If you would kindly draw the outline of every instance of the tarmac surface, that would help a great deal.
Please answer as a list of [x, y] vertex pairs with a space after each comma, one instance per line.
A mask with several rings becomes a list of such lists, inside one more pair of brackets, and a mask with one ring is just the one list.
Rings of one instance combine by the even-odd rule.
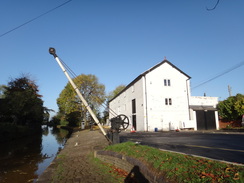
[[214, 131], [183, 131], [179, 132], [171, 131], [169, 132], [137, 132], [135, 133], [121, 132], [120, 137], [121, 142], [131, 141], [135, 142], [139, 142], [143, 145], [146, 145], [163, 150], [176, 152], [208, 158], [216, 160], [244, 165], [244, 132], [236, 132]]
[[102, 173], [92, 160], [91, 156], [93, 155], [94, 150], [98, 150], [103, 148], [107, 146], [108, 142], [102, 133], [98, 130], [91, 131], [89, 130], [81, 130], [83, 131], [73, 132], [73, 133], [66, 143], [64, 149], [62, 149], [58, 155], [48, 168], [39, 177], [37, 180], [37, 183], [92, 183], [96, 182], [97, 183], [108, 183], [112, 182], [111, 175]]

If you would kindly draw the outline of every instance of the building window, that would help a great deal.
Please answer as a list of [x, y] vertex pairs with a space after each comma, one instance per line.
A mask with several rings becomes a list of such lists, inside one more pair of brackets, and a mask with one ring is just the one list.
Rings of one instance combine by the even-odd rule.
[[168, 78], [168, 86], [171, 86], [170, 80]]
[[170, 79], [164, 79], [164, 86], [171, 86], [171, 82]]
[[172, 105], [172, 100], [173, 99], [169, 98], [169, 105]]
[[132, 101], [132, 114], [135, 114], [136, 112], [136, 100], [134, 98]]
[[172, 99], [170, 98], [165, 98], [165, 105], [172, 105]]

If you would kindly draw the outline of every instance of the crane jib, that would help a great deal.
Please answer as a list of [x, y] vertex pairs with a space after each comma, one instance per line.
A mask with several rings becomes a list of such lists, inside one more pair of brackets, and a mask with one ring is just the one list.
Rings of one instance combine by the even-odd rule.
[[108, 138], [107, 134], [104, 130], [102, 126], [96, 116], [92, 110], [89, 106], [87, 102], [84, 98], [79, 90], [71, 78], [63, 65], [58, 57], [56, 53], [56, 50], [53, 48], [49, 48], [49, 53], [54, 56], [55, 59], [59, 65], [69, 81], [72, 86], [80, 99], [92, 117], [95, 122], [98, 126], [103, 134], [107, 140], [111, 143], [110, 139]]

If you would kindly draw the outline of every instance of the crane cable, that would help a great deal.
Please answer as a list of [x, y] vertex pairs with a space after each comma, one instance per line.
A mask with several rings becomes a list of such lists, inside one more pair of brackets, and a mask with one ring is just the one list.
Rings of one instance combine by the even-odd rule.
[[[101, 101], [103, 100], [98, 97], [98, 96], [92, 95], [95, 97], [100, 101], [102, 106], [104, 109], [108, 109], [109, 113], [113, 115], [111, 116], [115, 116], [114, 117], [118, 115], [115, 111], [112, 110], [109, 106], [105, 104], [105, 102]], [[69, 72], [69, 73], [72, 77], [73, 78], [77, 78], [77, 76], [73, 70], [59, 57], [60, 62], [63, 64], [67, 72]], [[93, 93], [91, 92], [88, 94], [90, 95]]]

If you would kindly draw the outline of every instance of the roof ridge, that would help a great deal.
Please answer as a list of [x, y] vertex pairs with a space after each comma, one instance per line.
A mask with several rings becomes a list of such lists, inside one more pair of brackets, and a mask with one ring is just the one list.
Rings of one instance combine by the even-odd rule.
[[144, 76], [158, 67], [165, 63], [167, 63], [177, 70], [184, 75], [190, 79], [191, 77], [185, 73], [169, 61], [166, 58], [166, 56], [163, 61], [160, 62], [144, 72], [138, 76], [127, 85], [126, 86], [125, 88], [110, 100], [109, 102], [116, 98], [118, 96], [124, 91], [132, 85], [142, 77]]

